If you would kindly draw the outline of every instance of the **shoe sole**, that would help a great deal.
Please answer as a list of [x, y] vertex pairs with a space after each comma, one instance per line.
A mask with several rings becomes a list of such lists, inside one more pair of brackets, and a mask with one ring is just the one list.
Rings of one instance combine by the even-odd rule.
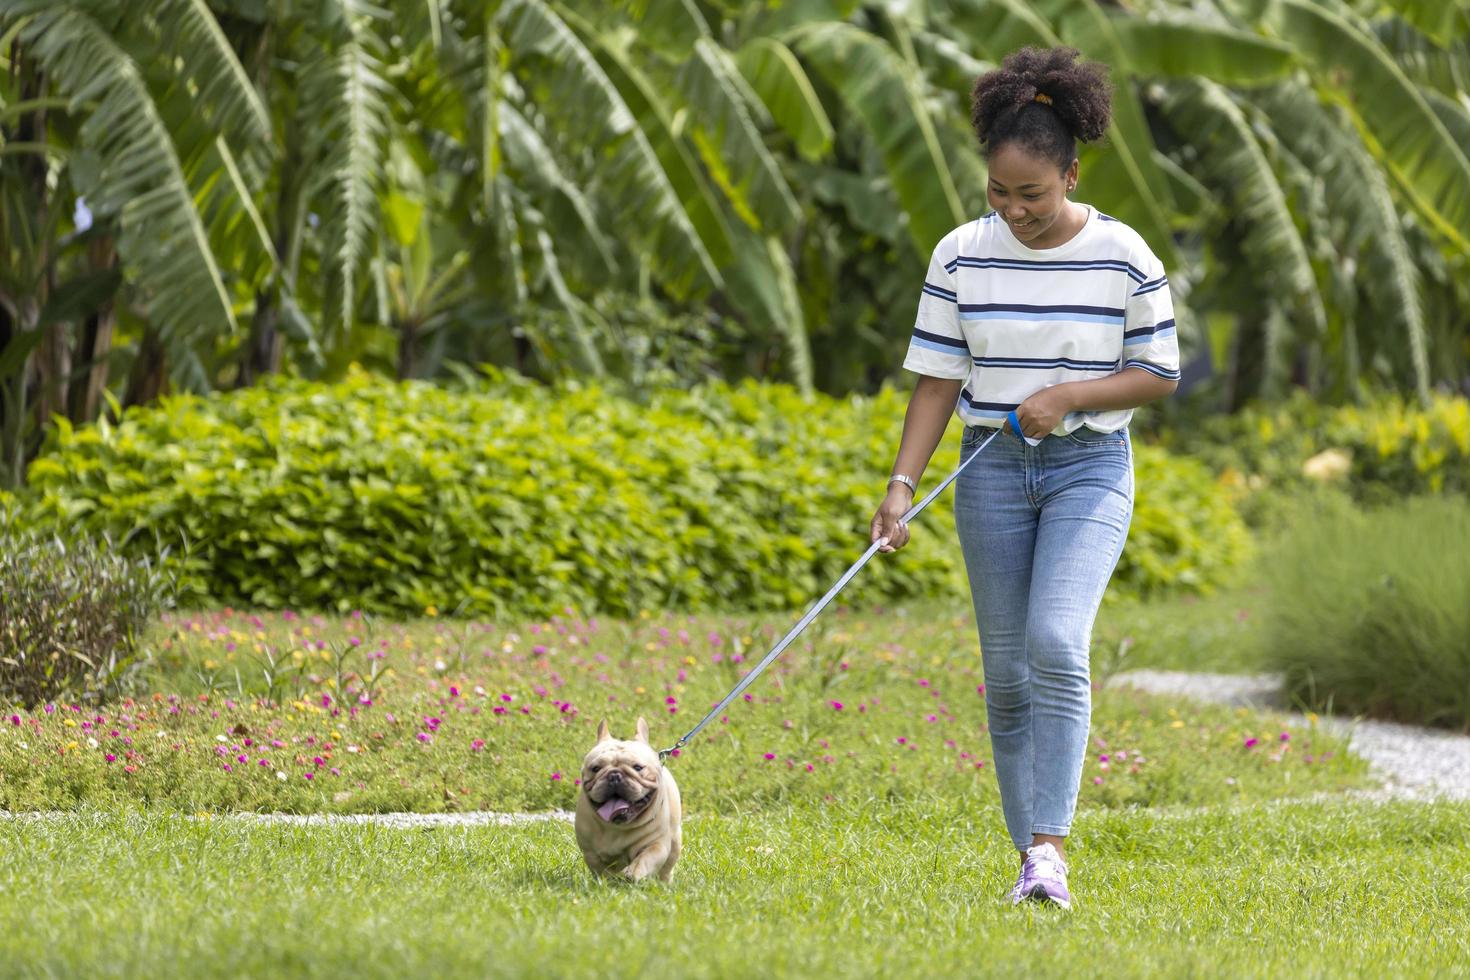
[[1036, 885], [1022, 898], [1036, 900], [1045, 903], [1053, 904], [1065, 910], [1070, 911], [1070, 900], [1063, 900], [1052, 897], [1046, 890], [1043, 885]]

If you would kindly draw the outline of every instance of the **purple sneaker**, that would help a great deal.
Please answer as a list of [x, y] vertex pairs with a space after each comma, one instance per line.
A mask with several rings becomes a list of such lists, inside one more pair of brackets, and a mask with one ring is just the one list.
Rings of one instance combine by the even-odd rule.
[[1016, 905], [1025, 900], [1025, 895], [1022, 890], [1023, 886], [1026, 882], [1026, 868], [1024, 864], [1016, 881], [1005, 897], [1005, 901], [1012, 905]]
[[1067, 867], [1051, 843], [1031, 846], [1027, 850], [1021, 876], [1015, 890], [1021, 899], [1032, 898], [1053, 903], [1064, 909], [1070, 909], [1070, 895], [1066, 882]]

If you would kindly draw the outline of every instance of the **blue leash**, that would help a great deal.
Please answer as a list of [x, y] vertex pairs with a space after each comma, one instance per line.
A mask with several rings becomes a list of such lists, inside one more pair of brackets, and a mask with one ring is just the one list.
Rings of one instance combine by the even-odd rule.
[[[880, 549], [889, 542], [887, 537], [881, 537], [846, 571], [838, 581], [725, 697], [696, 725], [672, 746], [659, 751], [660, 764], [673, 753], [683, 747], [755, 680], [764, 669], [775, 660], [869, 560]], [[998, 427], [990, 436], [941, 483], [932, 490], [919, 502], [911, 507], [899, 521], [905, 525], [958, 477], [960, 473], [1002, 430]], [[1013, 410], [1007, 417], [1015, 433], [1022, 433]], [[1028, 444], [1035, 445], [1042, 440], [1026, 438]]]

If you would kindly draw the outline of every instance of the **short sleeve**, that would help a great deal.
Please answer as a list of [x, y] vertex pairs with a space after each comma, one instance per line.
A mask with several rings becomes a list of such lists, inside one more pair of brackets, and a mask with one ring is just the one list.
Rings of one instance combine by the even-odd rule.
[[1167, 278], [1162, 264], [1140, 239], [1141, 253], [1135, 253], [1131, 264], [1137, 271], [1132, 292], [1126, 304], [1123, 353], [1124, 368], [1139, 367], [1163, 379], [1176, 381], [1180, 379], [1180, 359], [1172, 301]]
[[945, 379], [962, 380], [969, 377], [972, 364], [971, 355], [960, 326], [956, 279], [957, 257], [955, 236], [951, 235], [940, 241], [934, 250], [920, 297], [915, 325], [903, 367], [916, 373]]

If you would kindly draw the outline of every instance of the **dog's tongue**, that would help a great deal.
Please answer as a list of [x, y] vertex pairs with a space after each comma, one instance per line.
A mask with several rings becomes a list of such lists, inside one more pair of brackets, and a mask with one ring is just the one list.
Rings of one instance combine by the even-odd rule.
[[631, 808], [629, 801], [619, 797], [613, 797], [600, 806], [597, 811], [599, 816], [606, 821], [611, 821], [619, 814]]

